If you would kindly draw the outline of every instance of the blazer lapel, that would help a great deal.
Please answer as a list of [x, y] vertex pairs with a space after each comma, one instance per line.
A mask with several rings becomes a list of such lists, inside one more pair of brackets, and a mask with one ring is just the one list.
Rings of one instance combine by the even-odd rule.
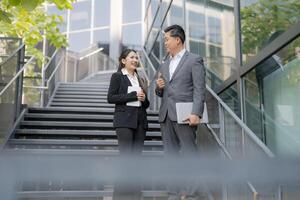
[[166, 73], [164, 78], [167, 79], [164, 81], [169, 81], [170, 80], [169, 67], [170, 63], [170, 59], [169, 59], [164, 63], [166, 67]]
[[132, 86], [132, 85], [128, 77], [126, 76], [128, 75], [123, 75], [123, 76], [127, 83], [127, 86]]
[[186, 51], [183, 56], [175, 70], [171, 78], [170, 83], [172, 81], [178, 72], [182, 67], [188, 55], [188, 51]]

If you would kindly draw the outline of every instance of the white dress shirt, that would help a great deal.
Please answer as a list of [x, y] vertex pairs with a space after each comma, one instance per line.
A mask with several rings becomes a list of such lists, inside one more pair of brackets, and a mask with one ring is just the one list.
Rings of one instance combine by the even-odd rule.
[[186, 51], [185, 47], [184, 49], [183, 49], [173, 57], [171, 55], [171, 60], [169, 66], [169, 74], [170, 80], [171, 80], [174, 73], [178, 65]]
[[[138, 79], [137, 74], [138, 73], [134, 72], [134, 75], [131, 75], [126, 68], [122, 68], [121, 71], [123, 75], [126, 75], [131, 83], [132, 86], [135, 87], [140, 87], [140, 86]], [[138, 106], [141, 106], [141, 102], [139, 101], [138, 100], [139, 104]]]

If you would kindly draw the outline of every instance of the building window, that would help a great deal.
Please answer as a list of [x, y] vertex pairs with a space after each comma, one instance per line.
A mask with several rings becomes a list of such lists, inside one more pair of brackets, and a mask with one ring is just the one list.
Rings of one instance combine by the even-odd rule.
[[95, 0], [94, 15], [94, 27], [109, 26], [110, 24], [110, 1], [106, 0]]
[[73, 4], [74, 8], [70, 13], [70, 31], [72, 31], [82, 29], [90, 29], [91, 27], [91, 1], [83, 1], [81, 2], [77, 2]]

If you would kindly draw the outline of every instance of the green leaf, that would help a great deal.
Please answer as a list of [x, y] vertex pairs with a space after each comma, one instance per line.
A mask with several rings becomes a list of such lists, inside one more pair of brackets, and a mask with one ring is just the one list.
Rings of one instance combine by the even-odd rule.
[[21, 0], [8, 0], [9, 4], [13, 6], [18, 6], [21, 2]]
[[31, 11], [35, 9], [39, 4], [39, 0], [22, 0], [21, 5], [23, 8], [29, 11]]
[[12, 17], [12, 15], [2, 10], [0, 10], [0, 21], [6, 22], [7, 23], [11, 23], [11, 21], [10, 17]]

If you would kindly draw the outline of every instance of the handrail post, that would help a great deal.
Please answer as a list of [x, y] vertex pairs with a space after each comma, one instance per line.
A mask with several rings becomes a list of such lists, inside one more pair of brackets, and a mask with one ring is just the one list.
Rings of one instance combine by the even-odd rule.
[[[14, 120], [18, 119], [17, 118], [17, 117], [21, 111], [22, 101], [23, 82], [23, 73], [25, 72], [22, 72], [22, 75], [17, 78], [16, 85], [16, 94], [15, 109], [15, 113]], [[18, 54], [18, 61], [16, 73], [24, 66], [25, 50], [25, 46], [23, 46], [20, 50]]]

